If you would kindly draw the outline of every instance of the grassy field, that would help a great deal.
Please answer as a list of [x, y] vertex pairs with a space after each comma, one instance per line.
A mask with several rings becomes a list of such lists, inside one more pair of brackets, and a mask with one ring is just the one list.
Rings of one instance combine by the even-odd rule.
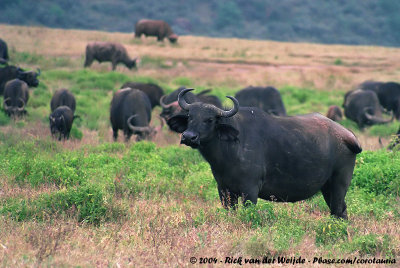
[[[169, 92], [182, 85], [202, 90], [210, 87], [221, 100], [248, 85], [272, 85], [280, 89], [287, 111], [291, 115], [313, 112], [326, 113], [330, 105], [342, 105], [344, 93], [366, 79], [398, 81], [400, 73], [400, 50], [393, 48], [305, 44], [183, 36], [176, 45], [158, 43], [152, 38], [136, 40], [129, 34], [0, 25], [1, 36], [9, 45], [11, 63], [27, 69], [41, 68], [40, 87], [31, 90], [27, 109], [29, 114], [25, 119], [13, 121], [0, 112], [0, 265], [5, 267], [56, 266], [162, 267], [191, 266], [190, 257], [203, 258], [222, 266], [226, 258], [301, 257], [312, 263], [314, 258], [396, 258], [400, 263], [400, 199], [400, 152], [385, 152], [378, 141], [379, 136], [385, 146], [400, 126], [397, 122], [360, 131], [354, 123], [346, 119], [341, 123], [355, 132], [365, 151], [358, 156], [352, 183], [346, 199], [350, 221], [333, 220], [329, 215], [329, 210], [320, 194], [308, 200], [292, 204], [278, 204], [260, 200], [257, 206], [226, 212], [220, 205], [215, 182], [208, 165], [195, 150], [179, 145], [179, 136], [165, 128], [150, 142], [113, 143], [109, 119], [109, 106], [113, 93], [126, 81], [155, 82]], [[77, 112], [82, 118], [75, 121], [69, 142], [58, 142], [51, 139], [48, 125], [49, 105], [52, 94], [61, 87], [69, 88], [77, 97]], [[94, 63], [90, 69], [83, 69], [85, 44], [94, 40], [122, 42], [132, 57], [139, 56], [141, 60], [138, 70], [130, 70], [121, 65], [112, 73], [110, 64]], [[153, 118], [161, 112], [156, 107]], [[159, 124], [157, 119], [150, 124]]]

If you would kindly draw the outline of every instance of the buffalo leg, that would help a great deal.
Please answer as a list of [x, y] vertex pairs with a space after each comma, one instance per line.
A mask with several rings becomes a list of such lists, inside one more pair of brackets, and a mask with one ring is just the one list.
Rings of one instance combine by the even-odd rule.
[[90, 66], [92, 64], [93, 60], [91, 57], [86, 56], [84, 66], [85, 68]]
[[114, 142], [117, 141], [118, 135], [118, 129], [114, 129], [113, 127], [113, 138]]
[[223, 189], [222, 187], [218, 186], [218, 191], [222, 206], [226, 209], [233, 208], [235, 208], [238, 202], [238, 196], [227, 189]]
[[353, 172], [353, 166], [347, 166], [336, 172], [332, 175], [330, 182], [326, 187], [323, 192], [324, 198], [329, 200], [328, 205], [331, 211], [331, 215], [333, 215], [339, 218], [347, 219], [347, 207], [345, 201], [345, 196], [349, 187], [351, 179]]

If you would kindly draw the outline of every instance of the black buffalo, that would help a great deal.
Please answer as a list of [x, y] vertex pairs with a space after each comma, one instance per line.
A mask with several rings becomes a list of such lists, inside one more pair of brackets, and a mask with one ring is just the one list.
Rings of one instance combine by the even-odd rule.
[[343, 115], [341, 110], [338, 106], [334, 105], [333, 105], [329, 107], [326, 117], [332, 120], [337, 122], [342, 120]]
[[181, 143], [198, 149], [210, 166], [218, 185], [218, 190], [222, 204], [226, 207], [231, 207], [237, 205], [238, 197], [242, 197], [244, 202], [249, 201], [255, 204], [259, 198], [281, 202], [295, 202], [309, 198], [321, 190], [325, 200], [331, 211], [336, 217], [347, 218], [345, 199], [346, 192], [351, 182], [356, 156], [362, 150], [358, 141], [354, 134], [340, 125], [319, 114], [312, 114], [288, 117], [272, 116], [255, 107], [239, 107], [238, 101], [233, 97], [229, 97], [234, 103], [234, 107], [228, 112], [209, 104], [199, 103], [188, 104], [183, 97], [190, 89], [185, 89], [179, 95], [179, 105], [188, 112], [188, 116], [179, 118], [176, 123], [177, 131], [182, 133]]
[[155, 84], [150, 83], [130, 82], [125, 82], [121, 87], [121, 89], [126, 88], [138, 89], [146, 93], [151, 103], [152, 108], [153, 108], [160, 105], [160, 99], [164, 94], [164, 93], [163, 89], [159, 86]]
[[119, 129], [123, 130], [125, 136], [125, 140], [128, 141], [133, 133], [137, 135], [137, 141], [145, 139], [151, 139], [156, 133], [156, 129], [149, 126], [151, 119], [151, 106], [150, 101], [146, 94], [138, 89], [125, 88], [119, 90], [115, 93], [111, 102], [110, 115], [110, 119], [112, 127], [114, 141], [116, 141], [118, 137], [118, 131]]
[[171, 43], [175, 43], [177, 41], [178, 37], [172, 30], [170, 26], [167, 22], [159, 20], [153, 20], [143, 19], [138, 21], [135, 25], [135, 38], [140, 38], [142, 34], [146, 36], [156, 36], [158, 41], [163, 41], [165, 37], [168, 38]]
[[387, 123], [393, 121], [389, 119], [388, 120], [382, 119], [382, 110], [379, 101], [378, 97], [374, 91], [357, 89], [357, 90], [350, 91], [345, 94], [344, 103], [344, 113], [346, 117], [353, 121], [357, 123], [361, 130], [364, 126], [368, 126], [376, 124], [382, 124]]
[[395, 82], [388, 82], [381, 84], [378, 90], [378, 96], [380, 103], [387, 111], [391, 111], [394, 115], [397, 120], [400, 120], [400, 84]]
[[[160, 104], [163, 108], [160, 116], [166, 120], [167, 124], [170, 128], [170, 129], [174, 131], [175, 127], [170, 124], [175, 124], [176, 120], [169, 120], [175, 117], [178, 118], [182, 116], [185, 117], [187, 116], [187, 112], [180, 107], [178, 103], [178, 94], [186, 88], [181, 87], [167, 95], [164, 95], [160, 100]], [[184, 95], [184, 100], [188, 103], [200, 102], [212, 104], [218, 108], [222, 108], [222, 104], [220, 100], [216, 96], [208, 95], [207, 94], [211, 90], [204, 90], [196, 95], [190, 92]]]
[[7, 43], [4, 40], [0, 39], [0, 60], [2, 59], [4, 60], [3, 63], [6, 63], [9, 59]]
[[52, 113], [57, 107], [62, 106], [68, 106], [72, 111], [74, 114], [76, 107], [76, 101], [74, 95], [67, 89], [63, 88], [58, 90], [53, 94], [50, 105]]
[[13, 117], [19, 117], [24, 115], [28, 112], [25, 109], [27, 103], [29, 99], [29, 89], [27, 83], [21, 80], [17, 79], [12, 80], [7, 82], [5, 86], [4, 93], [3, 108], [7, 115]]
[[286, 112], [280, 93], [276, 88], [268, 86], [269, 87], [254, 87], [250, 86], [250, 87], [245, 88], [236, 93], [235, 97], [239, 102], [242, 107], [257, 107], [266, 112], [273, 115], [286, 116]]
[[25, 71], [22, 69], [18, 67], [14, 66], [6, 66], [2, 68], [0, 68], [0, 95], [2, 95], [4, 91], [4, 87], [7, 82], [14, 79], [18, 79], [23, 81], [27, 83], [29, 87], [37, 87], [39, 84], [38, 76], [41, 74], [40, 70], [39, 68], [37, 72], [31, 71]]
[[53, 137], [55, 137], [58, 132], [59, 135], [58, 140], [64, 139], [69, 139], [70, 133], [74, 119], [78, 117], [79, 116], [74, 116], [74, 112], [67, 106], [59, 106], [50, 114], [49, 118], [50, 130]]
[[136, 66], [137, 62], [137, 58], [131, 59], [128, 54], [124, 46], [118, 43], [106, 42], [95, 42], [89, 43], [86, 47], [86, 53], [84, 67], [88, 67], [92, 64], [94, 60], [98, 61], [99, 63], [104, 62], [111, 62], [112, 66], [112, 70], [116, 69], [117, 64], [122, 63], [127, 67], [131, 69]]

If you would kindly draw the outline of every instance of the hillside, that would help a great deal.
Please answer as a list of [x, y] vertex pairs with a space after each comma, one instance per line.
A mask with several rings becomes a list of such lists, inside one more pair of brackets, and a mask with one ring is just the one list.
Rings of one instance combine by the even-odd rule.
[[[179, 144], [179, 135], [165, 128], [151, 141], [135, 142], [133, 137], [126, 143], [120, 135], [118, 142], [113, 142], [109, 118], [110, 102], [114, 92], [126, 81], [152, 82], [160, 85], [168, 93], [183, 85], [200, 91], [209, 88], [222, 100], [249, 85], [272, 85], [279, 89], [289, 115], [317, 112], [325, 114], [331, 104], [341, 106], [344, 93], [366, 79], [398, 81], [400, 69], [400, 49], [383, 47], [332, 45], [189, 36], [183, 36], [177, 44], [157, 43], [154, 37], [135, 41], [130, 33], [115, 33], [96, 31], [55, 29], [40, 27], [13, 26], [2, 24], [0, 30], [10, 49], [10, 62], [27, 70], [42, 69], [38, 88], [31, 88], [26, 117], [15, 121], [0, 112], [0, 267], [73, 267], [167, 267], [201, 265], [226, 266], [227, 257], [253, 259], [304, 258], [306, 263], [323, 262], [336, 258], [340, 261], [357, 261], [350, 267], [362, 267], [367, 260], [396, 262], [400, 261], [400, 236], [399, 231], [400, 151], [388, 152], [378, 142], [379, 136], [385, 147], [399, 127], [399, 121], [360, 130], [355, 123], [345, 118], [341, 123], [352, 130], [359, 139], [364, 151], [357, 156], [353, 178], [346, 199], [349, 221], [333, 219], [322, 195], [318, 193], [310, 199], [294, 203], [275, 203], [259, 199], [258, 204], [227, 211], [220, 204], [216, 183], [209, 166], [197, 151]], [[61, 142], [51, 138], [49, 127], [50, 101], [52, 93], [65, 86], [76, 96], [78, 120], [74, 121], [70, 140]], [[110, 63], [95, 63], [89, 68], [83, 69], [85, 45], [96, 40], [121, 42], [132, 57], [139, 56], [141, 60], [137, 70], [120, 65], [112, 72]], [[153, 112], [151, 125], [159, 125], [157, 116], [162, 110], [157, 106]], [[231, 105], [229, 100], [223, 104]]]
[[130, 1], [126, 0], [106, 1], [102, 0], [80, 1], [45, 0], [40, 2], [15, 0], [2, 1], [2, 15], [0, 19], [0, 23], [73, 29], [87, 29], [117, 32], [132, 32], [136, 21], [143, 18], [158, 19], [164, 20], [171, 24], [174, 30], [181, 35], [196, 35], [218, 37], [234, 37], [250, 39], [265, 39], [282, 41], [328, 43], [354, 44], [396, 46], [400, 46], [400, 36], [399, 32], [400, 22], [397, 12], [400, 8], [400, 3], [395, 0], [373, 0], [325, 1], [317, 3], [311, 0], [291, 0], [278, 2], [271, 0], [264, 1], [258, 0], [249, 0], [219, 1], [215, 0], [195, 1], [172, 1], [142, 0]]

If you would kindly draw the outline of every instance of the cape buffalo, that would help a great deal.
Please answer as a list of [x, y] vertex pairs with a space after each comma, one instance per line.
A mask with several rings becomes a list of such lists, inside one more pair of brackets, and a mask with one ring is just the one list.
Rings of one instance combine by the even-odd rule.
[[21, 80], [17, 79], [12, 80], [7, 82], [5, 86], [4, 93], [3, 108], [7, 115], [15, 118], [24, 115], [28, 112], [24, 109], [29, 99], [29, 89], [27, 83]]
[[135, 38], [140, 38], [143, 33], [146, 36], [156, 36], [158, 41], [163, 41], [165, 37], [167, 37], [171, 43], [175, 43], [179, 37], [175, 34], [174, 34], [171, 28], [167, 22], [159, 20], [151, 20], [143, 19], [138, 21], [135, 25]]
[[378, 93], [379, 88], [383, 83], [384, 82], [370, 80], [366, 80], [357, 86], [357, 89], [370, 90], [374, 91], [377, 95]]
[[129, 87], [130, 88], [134, 89], [138, 89], [146, 93], [151, 103], [152, 109], [156, 106], [160, 105], [160, 99], [164, 94], [164, 92], [162, 88], [155, 84], [149, 83], [131, 82], [127, 82], [122, 85], [121, 89]]
[[9, 60], [8, 49], [6, 42], [4, 40], [0, 39], [0, 59], [3, 59], [5, 62]]
[[91, 42], [86, 47], [86, 56], [85, 60], [84, 67], [89, 67], [96, 59], [99, 63], [104, 62], [111, 62], [112, 66], [112, 70], [116, 69], [117, 64], [122, 63], [127, 67], [131, 69], [136, 66], [137, 58], [131, 59], [128, 55], [125, 47], [118, 43], [104, 42]]
[[137, 134], [137, 141], [145, 139], [151, 139], [156, 133], [155, 128], [149, 126], [149, 122], [151, 121], [151, 106], [150, 101], [145, 93], [137, 89], [125, 88], [119, 90], [115, 93], [111, 102], [110, 115], [110, 119], [112, 127], [114, 141], [116, 141], [118, 137], [118, 130], [120, 129], [124, 131], [125, 139], [128, 142], [132, 134]]
[[250, 87], [245, 88], [236, 93], [235, 97], [239, 102], [242, 107], [257, 107], [266, 112], [270, 114], [281, 116], [286, 116], [286, 111], [283, 103], [281, 97], [280, 92], [276, 88], [268, 86], [269, 87], [254, 87], [250, 86]]
[[41, 74], [40, 69], [38, 69], [38, 72], [30, 71], [25, 71], [22, 69], [15, 66], [6, 66], [2, 68], [0, 68], [0, 95], [2, 95], [4, 91], [4, 87], [7, 82], [9, 81], [17, 78], [27, 83], [29, 87], [36, 87], [39, 85], [39, 81], [37, 77]]
[[[170, 121], [170, 119], [174, 117], [187, 116], [187, 111], [181, 109], [178, 103], [178, 95], [185, 87], [181, 87], [167, 95], [164, 95], [160, 100], [160, 104], [163, 108], [162, 113], [159, 115], [166, 120], [167, 124], [173, 132], [175, 128], [170, 125], [175, 123], [175, 120]], [[222, 108], [222, 104], [220, 100], [216, 96], [210, 97], [210, 95], [205, 95], [211, 90], [204, 90], [196, 95], [190, 92], [184, 95], [185, 101], [189, 103], [200, 102], [212, 104], [218, 108]]]
[[379, 86], [378, 93], [377, 93], [379, 100], [380, 104], [388, 111], [393, 111], [394, 115], [397, 120], [400, 120], [400, 84], [395, 82], [386, 82]]
[[343, 106], [344, 106], [344, 113], [346, 117], [353, 121], [357, 123], [360, 129], [367, 125], [368, 126], [376, 124], [381, 124], [390, 122], [393, 120], [384, 120], [382, 117], [382, 113], [380, 104], [377, 96], [374, 91], [357, 89], [346, 93]]
[[176, 123], [177, 131], [182, 133], [181, 143], [198, 149], [210, 166], [218, 187], [219, 195], [222, 203], [226, 208], [234, 206], [238, 203], [238, 197], [242, 197], [244, 202], [249, 201], [255, 204], [258, 198], [282, 202], [295, 202], [309, 198], [321, 190], [325, 200], [334, 216], [346, 219], [347, 215], [345, 200], [345, 196], [351, 181], [355, 163], [356, 155], [362, 151], [360, 144], [353, 133], [337, 123], [317, 113], [298, 116], [284, 117], [270, 115], [255, 107], [239, 107], [238, 101], [233, 97], [227, 96], [234, 102], [234, 107], [227, 112], [212, 105], [196, 102], [189, 105], [183, 97], [190, 89], [185, 89], [179, 93], [178, 102], [182, 109], [188, 111], [188, 116], [184, 118], [178, 118]]
[[334, 105], [333, 105], [331, 106], [330, 106], [328, 111], [326, 117], [332, 120], [337, 122], [342, 120], [343, 115], [341, 110], [338, 106]]
[[74, 116], [74, 112], [67, 106], [59, 106], [51, 113], [49, 117], [50, 129], [52, 135], [54, 138], [56, 134], [59, 133], [59, 135], [58, 139], [59, 141], [63, 137], [64, 140], [69, 138], [70, 133], [74, 119], [78, 117], [79, 116]]
[[53, 94], [50, 105], [52, 113], [57, 107], [62, 106], [68, 106], [72, 111], [74, 114], [76, 107], [76, 101], [74, 95], [67, 89], [63, 88], [58, 90]]

